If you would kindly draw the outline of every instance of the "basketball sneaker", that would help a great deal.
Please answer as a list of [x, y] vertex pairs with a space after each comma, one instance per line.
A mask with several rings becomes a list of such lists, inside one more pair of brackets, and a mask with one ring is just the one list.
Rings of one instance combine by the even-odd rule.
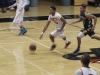
[[79, 53], [80, 49], [78, 48], [71, 54], [76, 55]]
[[69, 42], [65, 44], [65, 48], [66, 48], [71, 44], [70, 40]]
[[69, 59], [74, 60], [78, 59], [77, 58], [76, 55], [71, 54], [67, 54], [62, 57]]
[[19, 35], [23, 35], [28, 31], [24, 28], [22, 28], [19, 34]]
[[28, 31], [24, 28], [22, 34], [23, 35]]
[[50, 50], [52, 51], [56, 48], [56, 44], [54, 44], [52, 45]]

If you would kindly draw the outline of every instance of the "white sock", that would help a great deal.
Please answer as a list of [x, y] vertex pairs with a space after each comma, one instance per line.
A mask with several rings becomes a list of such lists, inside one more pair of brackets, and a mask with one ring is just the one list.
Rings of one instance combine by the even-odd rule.
[[66, 39], [65, 43], [69, 43], [70, 42]]

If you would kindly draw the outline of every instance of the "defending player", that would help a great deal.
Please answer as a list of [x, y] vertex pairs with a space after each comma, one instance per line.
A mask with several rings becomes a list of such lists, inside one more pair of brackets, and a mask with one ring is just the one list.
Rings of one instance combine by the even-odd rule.
[[[86, 12], [86, 5], [84, 4], [83, 3], [80, 7], [80, 19], [76, 21], [71, 23], [72, 24], [73, 24], [83, 21], [83, 23], [84, 29], [80, 31], [80, 32], [77, 37], [77, 40], [78, 44], [77, 49], [69, 56], [71, 57], [75, 57], [78, 53], [80, 51], [81, 39], [82, 38], [86, 36], [87, 35], [88, 35], [93, 39], [95, 39], [100, 40], [100, 37], [93, 35], [96, 33], [94, 32], [97, 21], [97, 20], [96, 16], [89, 14], [91, 13]], [[92, 24], [92, 19], [94, 19], [94, 24]]]
[[9, 8], [11, 8], [17, 6], [16, 15], [13, 21], [14, 23], [18, 24], [20, 28], [20, 32], [19, 35], [24, 35], [27, 31], [25, 28], [22, 23], [23, 21], [24, 11], [25, 13], [24, 7], [26, 6], [27, 2], [26, 0], [16, 0], [16, 3], [8, 7]]
[[66, 23], [65, 19], [57, 12], [56, 11], [56, 7], [55, 6], [51, 6], [50, 9], [50, 14], [48, 18], [48, 21], [46, 25], [43, 30], [43, 31], [40, 36], [40, 40], [42, 38], [44, 33], [47, 29], [51, 21], [53, 21], [56, 25], [56, 29], [52, 32], [50, 34], [50, 36], [49, 36], [53, 44], [51, 47], [51, 50], [54, 50], [56, 48], [55, 37], [60, 36], [65, 42], [65, 48], [67, 48], [70, 43], [71, 45], [71, 42], [67, 40], [63, 32], [64, 32]]

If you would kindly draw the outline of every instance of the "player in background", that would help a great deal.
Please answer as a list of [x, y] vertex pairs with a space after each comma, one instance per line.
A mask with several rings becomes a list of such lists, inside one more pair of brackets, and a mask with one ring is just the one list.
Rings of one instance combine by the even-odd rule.
[[[83, 3], [80, 7], [80, 19], [76, 21], [71, 23], [71, 25], [72, 25], [79, 22], [83, 21], [83, 23], [84, 29], [80, 31], [80, 32], [77, 37], [77, 42], [78, 44], [77, 49], [68, 57], [71, 58], [72, 57], [73, 58], [79, 53], [80, 49], [81, 42], [81, 38], [86, 37], [84, 36], [88, 35], [93, 39], [95, 39], [100, 40], [100, 37], [93, 35], [96, 33], [94, 32], [97, 21], [97, 17], [93, 15], [89, 14], [91, 13], [86, 12], [86, 5], [84, 4]], [[92, 24], [92, 19], [94, 19], [94, 24]]]
[[56, 25], [56, 29], [52, 32], [51, 32], [49, 36], [51, 40], [52, 44], [53, 43], [51, 47], [51, 50], [54, 50], [56, 48], [55, 37], [60, 36], [65, 42], [65, 48], [67, 48], [70, 43], [71, 45], [71, 42], [67, 40], [63, 32], [64, 32], [66, 23], [65, 19], [61, 16], [62, 15], [57, 12], [56, 11], [56, 7], [55, 6], [51, 6], [50, 9], [50, 13], [49, 11], [50, 14], [48, 18], [48, 21], [43, 30], [43, 31], [40, 36], [40, 40], [43, 36], [43, 35], [47, 29], [51, 21], [53, 21]]
[[9, 8], [11, 8], [17, 6], [16, 15], [13, 21], [14, 23], [18, 24], [20, 28], [20, 32], [19, 35], [24, 35], [27, 31], [25, 28], [22, 23], [23, 22], [23, 18], [25, 10], [24, 9], [27, 4], [27, 0], [16, 0], [16, 3], [8, 7]]
[[82, 67], [80, 69], [76, 70], [75, 75], [98, 75], [93, 69], [89, 67], [90, 59], [90, 57], [88, 53], [84, 53], [81, 58]]

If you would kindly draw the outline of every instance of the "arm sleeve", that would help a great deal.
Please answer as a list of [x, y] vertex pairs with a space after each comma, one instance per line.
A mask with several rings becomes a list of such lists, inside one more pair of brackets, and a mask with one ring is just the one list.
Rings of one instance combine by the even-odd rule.
[[80, 69], [78, 69], [77, 71], [76, 69], [75, 75], [82, 75], [82, 73]]

